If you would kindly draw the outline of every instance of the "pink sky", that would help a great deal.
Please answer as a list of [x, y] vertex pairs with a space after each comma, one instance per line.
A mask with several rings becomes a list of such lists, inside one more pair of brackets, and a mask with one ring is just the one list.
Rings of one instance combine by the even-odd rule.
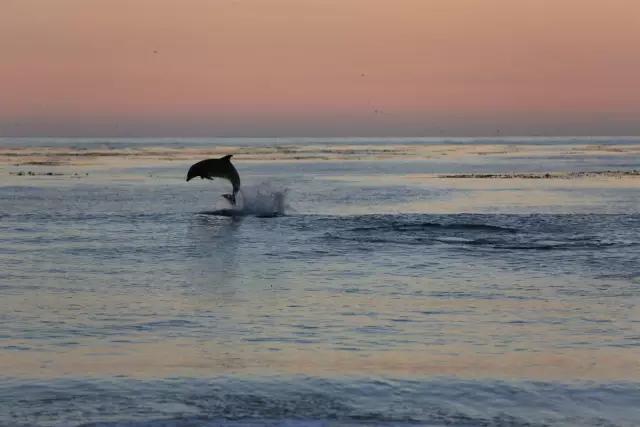
[[640, 1], [634, 0], [54, 0], [3, 0], [0, 6], [0, 135], [150, 136], [423, 135], [482, 135], [509, 134], [573, 135], [640, 134]]

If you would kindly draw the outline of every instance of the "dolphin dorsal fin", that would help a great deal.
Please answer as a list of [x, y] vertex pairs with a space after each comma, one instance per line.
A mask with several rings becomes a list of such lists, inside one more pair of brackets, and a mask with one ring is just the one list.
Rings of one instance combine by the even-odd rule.
[[226, 155], [221, 158], [221, 160], [223, 160], [230, 161], [230, 160], [233, 155], [231, 154], [227, 155]]

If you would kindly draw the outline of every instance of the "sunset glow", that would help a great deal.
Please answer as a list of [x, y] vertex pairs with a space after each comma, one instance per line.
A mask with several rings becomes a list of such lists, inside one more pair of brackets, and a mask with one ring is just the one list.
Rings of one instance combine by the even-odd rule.
[[394, 0], [133, 0], [6, 0], [0, 8], [0, 136], [19, 135], [279, 136], [290, 135], [525, 135], [640, 134], [640, 2], [633, 0], [594, 1], [590, 0]]

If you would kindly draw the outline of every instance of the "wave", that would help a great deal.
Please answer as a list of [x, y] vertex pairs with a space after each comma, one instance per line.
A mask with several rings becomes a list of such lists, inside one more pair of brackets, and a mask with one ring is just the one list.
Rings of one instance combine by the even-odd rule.
[[[426, 215], [395, 215], [377, 216], [373, 215], [344, 219], [344, 227], [332, 222], [327, 228], [331, 230], [324, 233], [322, 237], [327, 240], [346, 241], [369, 244], [413, 245], [423, 246], [438, 245], [469, 247], [485, 247], [493, 249], [518, 251], [523, 250], [545, 251], [558, 250], [587, 250], [632, 247], [639, 246], [640, 242], [627, 234], [603, 233], [585, 226], [575, 218], [558, 216], [551, 218], [547, 217], [467, 215], [430, 216], [428, 221], [423, 220]], [[608, 218], [616, 221], [616, 227], [626, 226], [620, 222], [621, 218]]]
[[623, 241], [619, 242], [603, 242], [599, 241], [581, 242], [561, 241], [551, 242], [531, 240], [523, 240], [517, 243], [504, 239], [491, 239], [479, 238], [475, 239], [462, 237], [450, 236], [409, 236], [381, 237], [347, 236], [330, 233], [325, 233], [323, 239], [334, 240], [351, 241], [359, 243], [381, 244], [412, 245], [425, 246], [438, 244], [468, 246], [486, 247], [494, 249], [511, 250], [535, 250], [540, 251], [563, 250], [597, 249], [631, 247], [640, 245], [640, 243]]
[[126, 379], [91, 380], [85, 379], [44, 381], [6, 380], [0, 386], [0, 392], [7, 405], [0, 409], [0, 425], [55, 425], [116, 427], [254, 426], [360, 426], [364, 425], [385, 426], [423, 425], [438, 426], [501, 426], [528, 427], [548, 425], [596, 426], [605, 425], [637, 425], [640, 415], [640, 396], [636, 383], [618, 383], [604, 384], [452, 379], [448, 378], [417, 380], [379, 378], [359, 379], [346, 378], [340, 380], [302, 377], [283, 379], [264, 378], [248, 379], [229, 378], [199, 379], [134, 380]]
[[248, 158], [264, 159], [269, 158], [321, 158], [328, 155], [342, 158], [381, 157], [395, 157], [399, 155], [436, 154], [443, 156], [470, 152], [482, 155], [510, 153], [522, 157], [526, 156], [528, 147], [535, 147], [537, 153], [543, 150], [556, 156], [569, 148], [573, 152], [601, 152], [617, 154], [633, 150], [640, 140], [636, 137], [541, 137], [467, 138], [386, 138], [182, 138], [178, 139], [154, 138], [0, 138], [1, 146], [0, 155], [12, 159], [34, 156], [71, 158], [117, 156], [128, 157], [132, 156], [180, 159], [190, 159], [202, 154], [214, 157], [233, 152]]
[[422, 237], [404, 238], [382, 238], [352, 237], [338, 236], [331, 233], [325, 233], [324, 239], [341, 241], [350, 241], [358, 243], [427, 246], [440, 244], [451, 245], [486, 247], [493, 249], [512, 250], [534, 250], [539, 251], [562, 250], [593, 249], [598, 249], [614, 247], [636, 246], [638, 244], [632, 243], [613, 243], [615, 242], [601, 243], [595, 242], [584, 244], [572, 244], [569, 242], [560, 242], [553, 244], [549, 244], [534, 242], [524, 243], [515, 245], [505, 241], [499, 241], [483, 239], [467, 239], [459, 237], [436, 237], [426, 238]]
[[368, 231], [386, 231], [390, 230], [399, 231], [416, 231], [432, 229], [457, 230], [464, 230], [491, 231], [512, 233], [516, 233], [518, 229], [487, 224], [469, 223], [436, 223], [432, 222], [414, 223], [408, 223], [399, 222], [386, 225], [366, 227], [357, 227], [350, 230], [355, 232]]

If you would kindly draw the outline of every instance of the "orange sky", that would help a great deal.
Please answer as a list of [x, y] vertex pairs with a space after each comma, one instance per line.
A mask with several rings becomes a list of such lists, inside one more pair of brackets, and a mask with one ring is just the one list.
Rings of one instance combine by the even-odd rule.
[[640, 134], [640, 0], [0, 0], [0, 135], [19, 135], [274, 136], [297, 135], [493, 135], [500, 129], [501, 134]]

